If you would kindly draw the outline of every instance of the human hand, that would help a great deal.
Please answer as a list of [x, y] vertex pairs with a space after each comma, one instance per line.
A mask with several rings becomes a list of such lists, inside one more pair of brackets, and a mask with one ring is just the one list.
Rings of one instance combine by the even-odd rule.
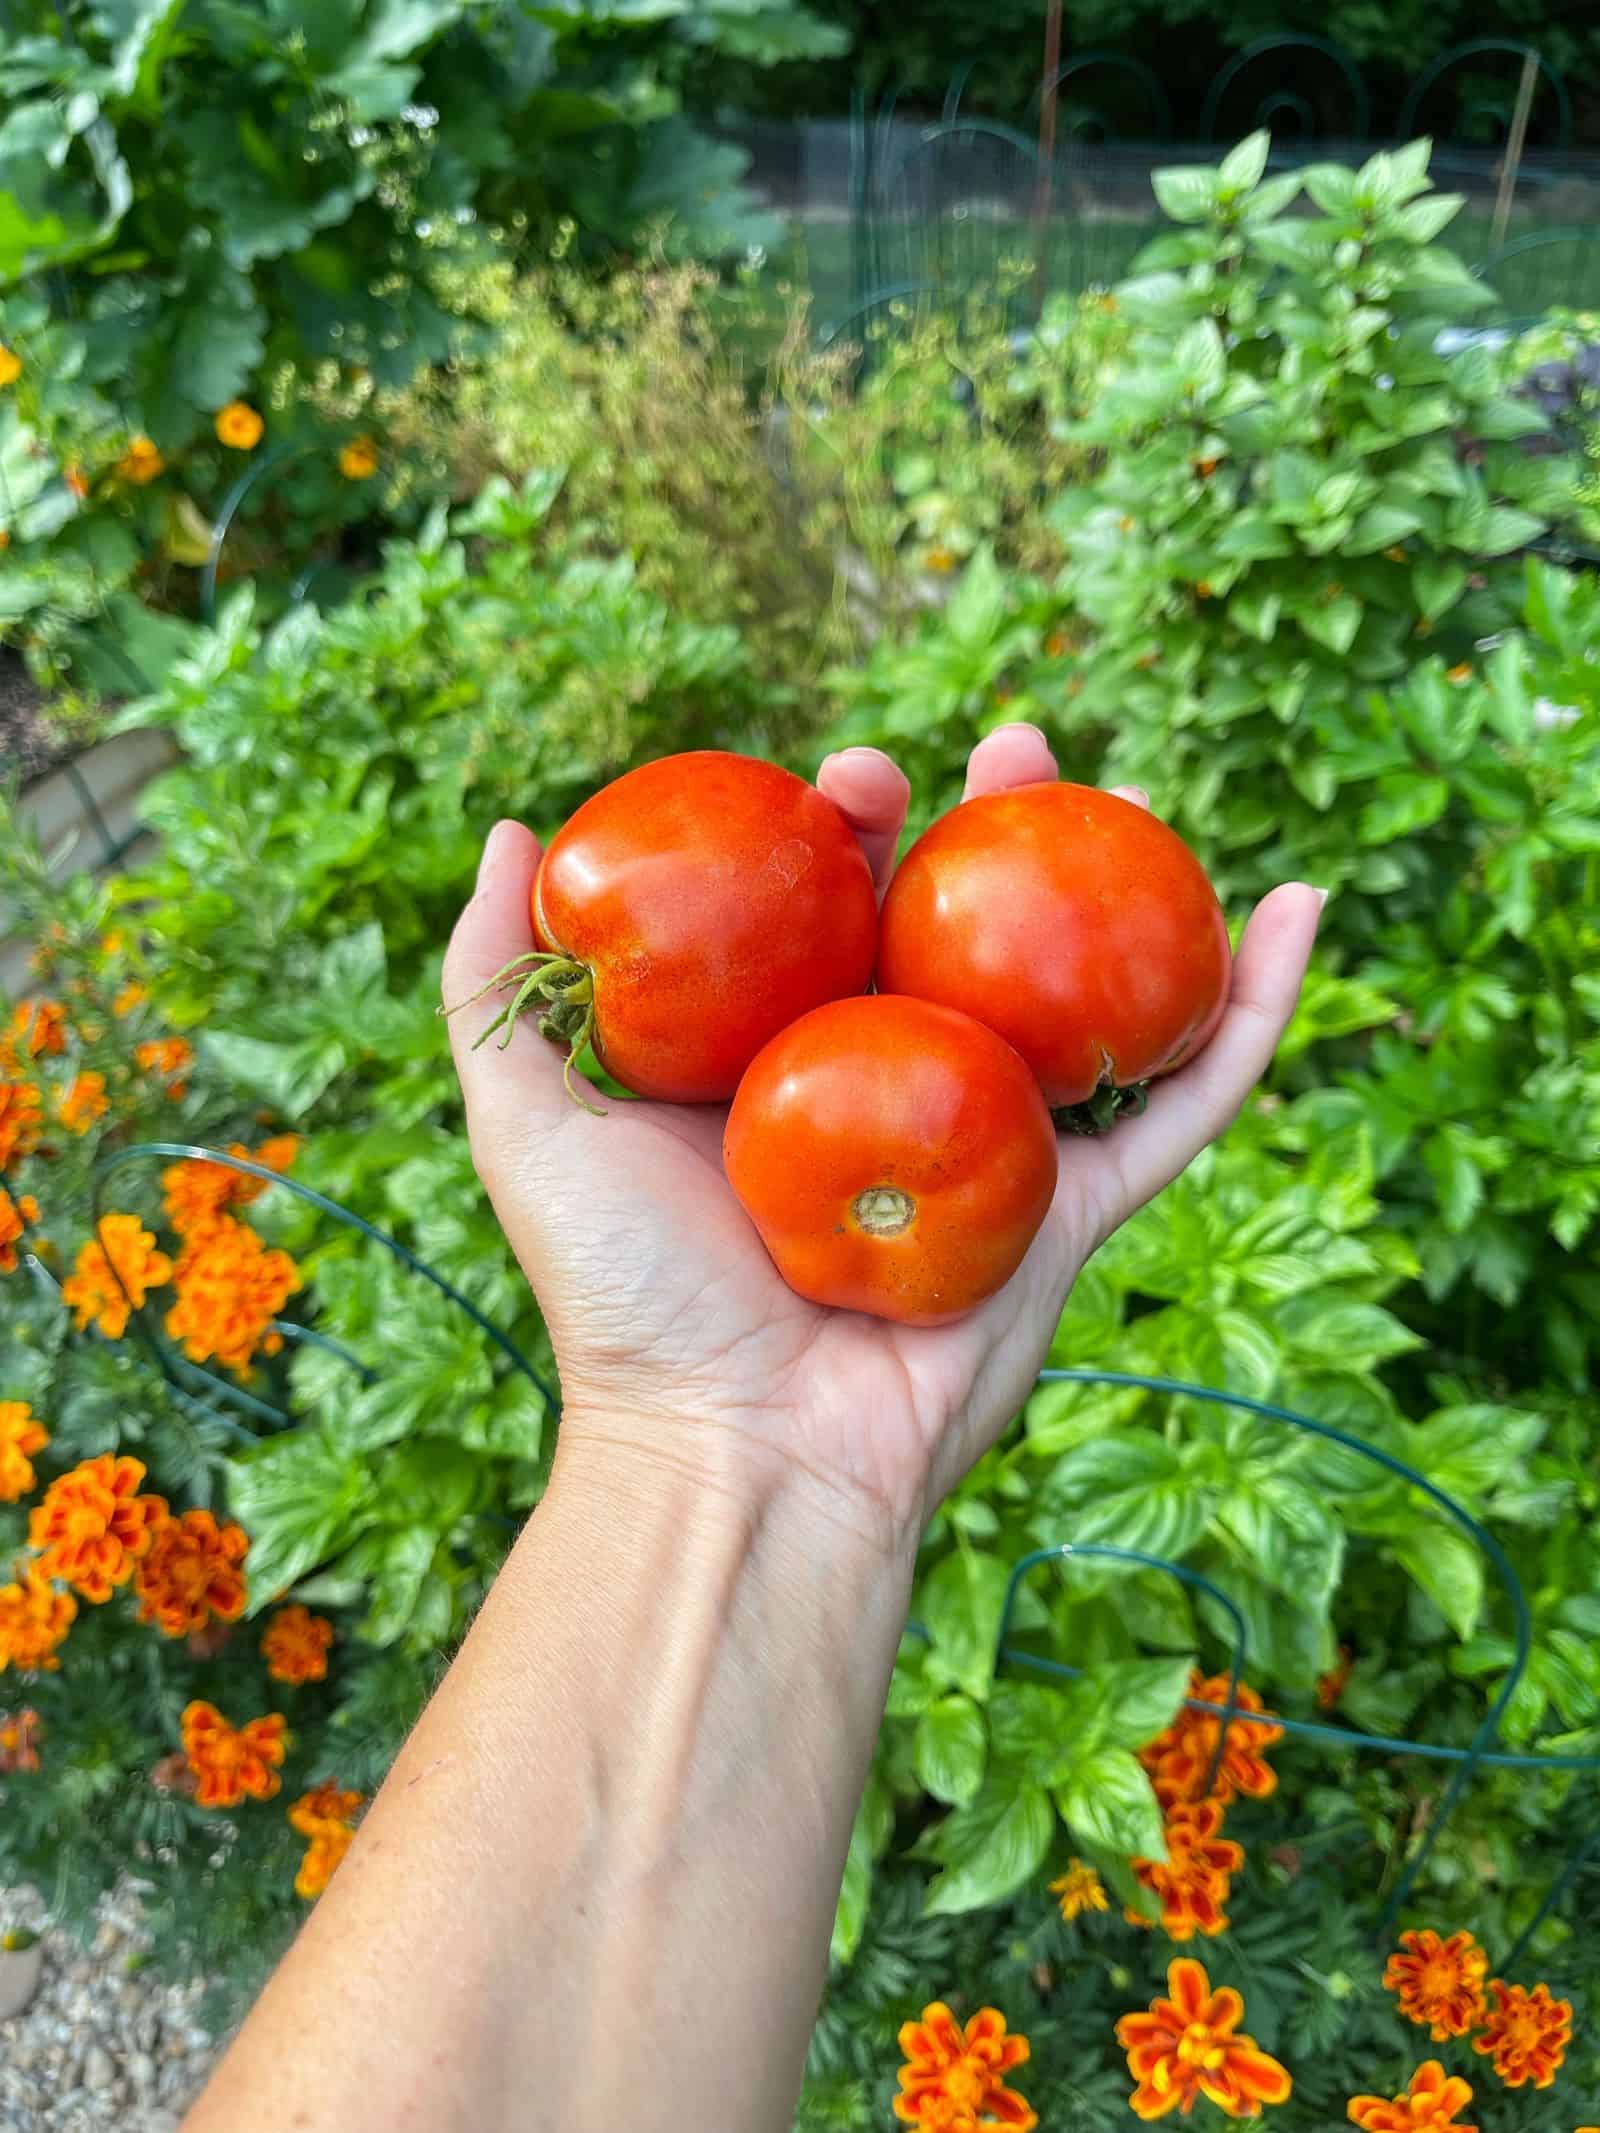
[[[1064, 1140], [1054, 1203], [1018, 1274], [986, 1304], [956, 1324], [923, 1330], [812, 1306], [785, 1286], [722, 1174], [723, 1109], [618, 1100], [599, 1118], [580, 1109], [563, 1090], [561, 1054], [523, 1020], [506, 1050], [474, 1049], [470, 1017], [450, 1024], [475, 1164], [545, 1315], [563, 1384], [565, 1441], [630, 1445], [710, 1485], [739, 1486], [753, 1474], [806, 1474], [849, 1520], [905, 1543], [1021, 1404], [1044, 1356], [1074, 1277], [1094, 1248], [1229, 1125], [1266, 1066], [1294, 1007], [1321, 910], [1316, 890], [1293, 883], [1272, 891], [1253, 912], [1235, 960], [1230, 1002], [1219, 1031], [1195, 1061], [1158, 1085], [1148, 1110], [1097, 1140]], [[458, 922], [444, 968], [445, 999], [465, 999], [532, 944], [528, 904], [540, 846], [519, 824], [502, 821], [486, 842], [476, 894]], [[817, 782], [855, 827], [881, 890], [890, 874], [909, 796], [904, 775], [877, 750], [851, 749], [824, 762]], [[971, 753], [966, 796], [1055, 777], [1056, 765], [1038, 730], [1021, 724], [993, 732]]]

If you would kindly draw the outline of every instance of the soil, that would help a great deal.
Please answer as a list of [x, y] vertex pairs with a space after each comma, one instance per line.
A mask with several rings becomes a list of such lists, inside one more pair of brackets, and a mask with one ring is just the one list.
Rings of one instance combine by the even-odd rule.
[[0, 779], [19, 777], [25, 784], [71, 753], [72, 743], [69, 737], [43, 714], [44, 697], [16, 653], [0, 648]]

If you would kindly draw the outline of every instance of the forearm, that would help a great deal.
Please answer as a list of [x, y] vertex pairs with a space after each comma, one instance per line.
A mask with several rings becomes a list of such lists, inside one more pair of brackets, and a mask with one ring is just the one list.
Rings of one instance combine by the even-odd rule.
[[870, 1530], [795, 1472], [760, 1474], [735, 1457], [714, 1478], [575, 1430], [547, 1497], [512, 1553], [463, 1650], [398, 1761], [349, 1856], [191, 2121], [191, 2133], [261, 2129], [526, 2129], [697, 2126], [746, 2133], [787, 2127], [820, 1984], [840, 1871], [906, 1604], [910, 1546]]

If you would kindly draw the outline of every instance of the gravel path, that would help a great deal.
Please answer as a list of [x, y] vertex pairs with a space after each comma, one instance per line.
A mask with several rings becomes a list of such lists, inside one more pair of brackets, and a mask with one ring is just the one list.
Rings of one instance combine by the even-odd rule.
[[[173, 2133], [208, 2072], [217, 2047], [194, 2018], [200, 1985], [174, 1986], [136, 1967], [142, 1941], [137, 1894], [127, 1887], [102, 1900], [98, 1930], [88, 1951], [61, 1931], [44, 1931], [44, 1977], [29, 2008], [0, 2023], [0, 2133]], [[44, 1912], [36, 1891], [0, 1889], [0, 1933], [19, 1926], [43, 1930]]]

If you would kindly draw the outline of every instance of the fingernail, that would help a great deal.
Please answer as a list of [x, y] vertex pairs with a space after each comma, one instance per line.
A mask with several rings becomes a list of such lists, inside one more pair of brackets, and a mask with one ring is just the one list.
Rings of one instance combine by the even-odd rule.
[[840, 761], [847, 761], [851, 759], [878, 761], [882, 752], [868, 745], [853, 745], [838, 751], [827, 760]]
[[1318, 898], [1319, 915], [1326, 903], [1331, 892], [1326, 888], [1317, 888], [1315, 892]]
[[1150, 794], [1144, 787], [1133, 786], [1128, 789], [1137, 798], [1137, 803], [1146, 808], [1150, 807]]
[[485, 841], [481, 855], [475, 883], [475, 893], [481, 891], [489, 872], [503, 825], [497, 822], [491, 829]]

